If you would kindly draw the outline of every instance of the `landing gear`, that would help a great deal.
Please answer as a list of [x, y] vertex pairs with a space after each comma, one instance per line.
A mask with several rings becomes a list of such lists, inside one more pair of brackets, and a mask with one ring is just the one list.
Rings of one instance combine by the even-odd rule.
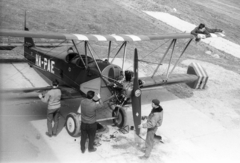
[[[73, 137], [79, 137], [81, 134], [81, 116], [82, 115], [78, 114], [72, 112], [68, 114], [66, 120], [66, 129], [69, 135]], [[96, 133], [99, 133], [105, 131], [106, 129], [103, 125], [97, 122], [97, 128]]]
[[72, 136], [72, 137], [76, 137], [80, 135], [80, 129], [81, 121], [80, 123], [81, 118], [80, 115], [75, 114], [77, 113], [70, 113], [67, 115], [66, 122], [66, 127], [68, 134]]
[[113, 119], [113, 121], [114, 125], [115, 125], [120, 128], [124, 127], [126, 125], [127, 117], [126, 112], [123, 108], [117, 107], [116, 106], [112, 113], [112, 116], [117, 118], [115, 119]]

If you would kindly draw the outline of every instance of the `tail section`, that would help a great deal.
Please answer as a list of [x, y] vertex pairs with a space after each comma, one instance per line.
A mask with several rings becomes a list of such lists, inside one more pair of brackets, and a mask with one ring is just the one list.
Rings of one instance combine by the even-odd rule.
[[[33, 39], [34, 38], [28, 37], [24, 37], [24, 57], [29, 60], [31, 60], [31, 57], [29, 57], [31, 53], [31, 49], [30, 48], [35, 46]], [[24, 29], [25, 31], [29, 31], [29, 30], [26, 25], [26, 10], [25, 12], [24, 25]]]
[[[33, 39], [33, 38], [28, 37], [24, 37], [24, 50], [25, 52], [25, 48], [29, 48], [30, 47], [35, 46]], [[26, 25], [26, 10], [25, 12], [24, 25], [24, 29], [25, 31], [29, 31], [29, 30]]]
[[172, 74], [167, 78], [163, 75], [157, 75], [153, 77], [142, 77], [139, 79], [143, 81], [141, 89], [153, 88], [158, 86], [174, 84], [182, 83], [186, 83], [190, 88], [197, 89], [205, 89], [209, 77], [205, 69], [198, 63], [192, 63], [188, 66], [187, 73], [188, 74]]
[[190, 74], [195, 75], [199, 78], [198, 79], [192, 82], [186, 83], [188, 86], [194, 89], [205, 89], [208, 79], [209, 78], [207, 73], [205, 69], [198, 63], [191, 63], [188, 67], [187, 74]]

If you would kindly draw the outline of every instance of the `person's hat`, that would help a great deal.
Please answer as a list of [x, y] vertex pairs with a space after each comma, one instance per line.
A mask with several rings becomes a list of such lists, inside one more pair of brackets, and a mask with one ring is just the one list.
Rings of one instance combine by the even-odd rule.
[[205, 24], [201, 23], [200, 23], [198, 27], [200, 29], [204, 28], [205, 26]]
[[59, 84], [60, 83], [56, 80], [52, 81], [52, 83], [53, 86], [58, 86]]
[[159, 106], [160, 102], [158, 99], [153, 99], [152, 102], [153, 103], [158, 106]]

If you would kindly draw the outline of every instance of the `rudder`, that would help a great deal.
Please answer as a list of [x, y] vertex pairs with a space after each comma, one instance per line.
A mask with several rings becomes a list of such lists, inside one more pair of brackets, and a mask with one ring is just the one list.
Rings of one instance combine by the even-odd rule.
[[[34, 38], [28, 37], [24, 37], [24, 50], [25, 52], [25, 48], [29, 48], [30, 47], [35, 46], [33, 39]], [[26, 12], [25, 10], [24, 24], [24, 29], [25, 31], [29, 31], [29, 30], [26, 25]]]
[[207, 73], [203, 67], [198, 63], [191, 63], [188, 67], [187, 74], [192, 74], [198, 76], [198, 79], [196, 81], [188, 83], [186, 83], [188, 86], [194, 89], [205, 89], [208, 79], [209, 78]]

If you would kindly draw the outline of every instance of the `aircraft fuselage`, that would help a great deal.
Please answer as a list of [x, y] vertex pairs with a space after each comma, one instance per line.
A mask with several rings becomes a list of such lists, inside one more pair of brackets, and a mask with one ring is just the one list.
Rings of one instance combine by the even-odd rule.
[[[122, 69], [118, 66], [111, 64], [107, 61], [104, 61], [99, 59], [95, 60], [91, 57], [86, 55], [81, 55], [82, 59], [80, 58], [79, 54], [75, 53], [66, 54], [66, 51], [62, 52], [63, 53], [57, 52], [49, 52], [49, 49], [44, 48], [32, 47], [25, 47], [24, 57], [25, 57], [30, 65], [50, 84], [52, 83], [50, 82], [57, 79], [61, 85], [64, 85], [75, 89], [85, 94], [88, 90], [92, 90], [101, 94], [102, 99], [107, 99], [111, 94], [111, 87], [108, 86], [109, 82], [113, 82], [110, 80], [112, 79], [117, 81], [122, 74]], [[106, 78], [107, 76], [106, 80], [101, 79], [103, 74]]]

